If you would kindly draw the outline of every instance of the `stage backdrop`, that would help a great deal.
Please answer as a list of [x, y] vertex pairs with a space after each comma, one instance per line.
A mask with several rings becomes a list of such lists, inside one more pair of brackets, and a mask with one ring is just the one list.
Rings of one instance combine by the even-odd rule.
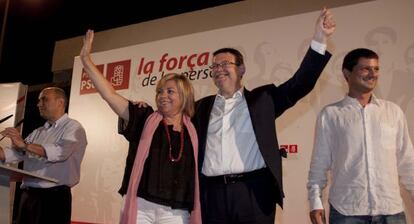
[[[346, 94], [346, 85], [341, 72], [341, 65], [344, 54], [351, 49], [359, 47], [367, 47], [376, 50], [380, 54], [381, 72], [380, 83], [376, 93], [380, 97], [391, 100], [399, 104], [406, 113], [412, 138], [414, 140], [414, 90], [412, 86], [414, 82], [414, 31], [412, 27], [414, 2], [410, 0], [381, 0], [332, 9], [337, 22], [337, 30], [329, 44], [329, 50], [333, 53], [333, 57], [325, 69], [314, 90], [276, 121], [280, 144], [289, 151], [288, 158], [283, 161], [284, 183], [286, 198], [284, 211], [278, 208], [276, 223], [284, 224], [297, 223], [309, 223], [306, 184], [313, 142], [315, 118], [322, 107], [340, 99]], [[247, 72], [243, 79], [247, 88], [251, 89], [260, 85], [270, 83], [280, 84], [294, 73], [309, 45], [314, 29], [315, 20], [319, 11], [236, 26], [162, 40], [93, 54], [93, 59], [120, 94], [131, 100], [143, 100], [154, 106], [155, 85], [162, 75], [171, 72], [185, 73], [195, 86], [196, 99], [217, 92], [210, 77], [209, 65], [214, 50], [223, 47], [233, 47], [241, 50], [246, 57]], [[80, 121], [86, 129], [89, 143], [82, 166], [82, 174], [80, 184], [73, 189], [73, 220], [100, 223], [117, 223], [120, 211], [122, 199], [117, 193], [122, 179], [128, 144], [124, 138], [117, 134], [117, 117], [95, 91], [93, 86], [84, 73], [79, 58], [75, 58], [72, 83], [70, 107], [69, 115]], [[412, 204], [408, 203], [408, 217], [411, 221], [414, 216]], [[409, 201], [409, 194], [403, 196]]]
[[[8, 127], [12, 127], [21, 121], [24, 117], [25, 108], [27, 91], [27, 86], [20, 83], [4, 83], [0, 85], [0, 120], [8, 116], [13, 115], [11, 117], [0, 124], [0, 129], [1, 131]], [[0, 219], [0, 223], [11, 223], [14, 200], [13, 196], [15, 191], [16, 183], [14, 182], [9, 182], [9, 178], [6, 176], [0, 176]], [[0, 143], [0, 147], [4, 148], [12, 143], [9, 138], [4, 138]], [[23, 122], [18, 128], [21, 132], [23, 126]], [[17, 164], [7, 164], [13, 167], [17, 167]]]

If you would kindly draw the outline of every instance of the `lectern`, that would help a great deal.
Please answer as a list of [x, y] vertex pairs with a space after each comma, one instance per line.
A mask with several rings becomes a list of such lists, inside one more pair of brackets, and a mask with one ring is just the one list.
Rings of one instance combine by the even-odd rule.
[[23, 178], [27, 177], [36, 178], [56, 183], [58, 183], [58, 180], [51, 178], [37, 175], [27, 171], [9, 166], [0, 164], [0, 199], [3, 201], [0, 204], [0, 223], [11, 224], [12, 222], [12, 213], [13, 209], [11, 201], [12, 203], [13, 196], [10, 191], [10, 182], [17, 182], [22, 181]]

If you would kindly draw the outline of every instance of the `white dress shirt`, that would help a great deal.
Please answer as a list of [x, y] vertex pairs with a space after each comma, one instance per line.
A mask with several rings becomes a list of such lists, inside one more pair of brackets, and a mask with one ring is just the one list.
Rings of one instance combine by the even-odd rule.
[[26, 152], [25, 155], [22, 151], [13, 149], [9, 147], [4, 147], [5, 159], [4, 163], [11, 163], [20, 161], [24, 161], [24, 169], [38, 175], [56, 179], [60, 182], [58, 184], [34, 178], [24, 178], [21, 188], [29, 187], [46, 188], [63, 185], [71, 187], [77, 184], [80, 178], [80, 167], [84, 154], [87, 143], [85, 131], [82, 126], [78, 121], [71, 119], [65, 114], [53, 124], [47, 122], [41, 127], [33, 131], [25, 140], [26, 142], [41, 145], [45, 150], [46, 154], [46, 158]]
[[214, 176], [226, 174], [234, 174], [252, 171], [258, 169], [265, 167], [264, 160], [259, 150], [256, 138], [254, 133], [249, 111], [242, 90], [238, 90], [231, 98], [226, 99], [222, 96], [218, 94], [215, 99], [214, 105], [211, 112], [208, 129], [205, 156], [202, 173], [207, 176]]
[[[219, 94], [217, 94], [210, 116], [207, 135], [205, 155], [202, 169], [202, 173], [207, 176], [214, 176], [226, 174], [234, 174], [247, 172], [259, 169], [266, 166], [258, 146], [247, 105], [242, 89], [234, 94], [231, 98], [226, 99]], [[326, 50], [326, 45], [312, 40], [310, 48], [320, 54], [324, 55]]]
[[403, 211], [403, 203], [400, 194], [399, 180], [408, 191], [414, 196], [414, 149], [408, 131], [407, 122], [402, 110], [395, 104], [372, 96], [371, 102], [364, 107], [354, 98], [346, 96], [343, 100], [325, 107], [318, 116], [313, 154], [309, 173], [308, 190], [311, 210], [323, 208], [321, 200], [322, 191], [327, 183], [327, 171], [330, 170], [332, 175], [332, 183], [329, 194], [329, 203], [339, 212], [344, 215], [384, 215], [395, 214]]

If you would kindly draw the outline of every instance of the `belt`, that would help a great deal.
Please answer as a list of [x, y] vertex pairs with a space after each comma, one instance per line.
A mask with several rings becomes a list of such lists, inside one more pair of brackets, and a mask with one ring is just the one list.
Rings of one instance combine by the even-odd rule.
[[57, 186], [48, 188], [42, 188], [28, 187], [23, 189], [23, 191], [26, 191], [36, 193], [50, 192], [54, 192], [65, 191], [70, 190], [70, 187], [65, 185], [59, 185], [61, 186]]
[[264, 177], [270, 173], [267, 168], [264, 168], [260, 169], [248, 172], [236, 174], [229, 174], [217, 176], [204, 176], [203, 174], [204, 179], [208, 182], [213, 183], [225, 184], [225, 185], [229, 184], [233, 184], [237, 182], [245, 181], [251, 179], [260, 177]]

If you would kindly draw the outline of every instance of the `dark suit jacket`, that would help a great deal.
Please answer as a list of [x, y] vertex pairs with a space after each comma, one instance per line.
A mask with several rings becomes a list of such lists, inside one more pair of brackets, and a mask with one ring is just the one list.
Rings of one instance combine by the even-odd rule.
[[[293, 77], [278, 87], [272, 84], [263, 86], [256, 88], [251, 91], [244, 89], [244, 94], [248, 107], [254, 131], [260, 151], [265, 161], [266, 165], [271, 171], [274, 177], [275, 189], [277, 193], [276, 202], [283, 207], [283, 199], [284, 195], [282, 181], [282, 163], [276, 134], [275, 119], [281, 115], [286, 110], [291, 107], [314, 88], [316, 82], [328, 61], [331, 56], [328, 51], [323, 56], [309, 48], [298, 70]], [[215, 99], [215, 94], [201, 99], [196, 102], [196, 111], [193, 122], [197, 130], [199, 141], [199, 168], [200, 174], [204, 159], [209, 119], [210, 115]]]

